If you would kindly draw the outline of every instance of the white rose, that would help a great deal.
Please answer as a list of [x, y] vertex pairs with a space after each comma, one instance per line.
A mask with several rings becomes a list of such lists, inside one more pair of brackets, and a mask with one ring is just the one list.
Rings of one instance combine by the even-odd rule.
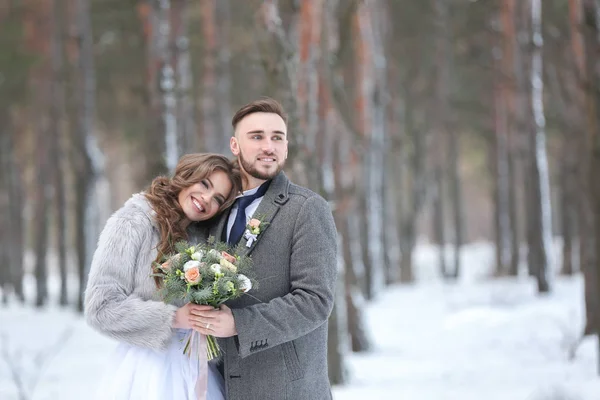
[[240, 289], [245, 293], [252, 289], [252, 284], [250, 279], [246, 276], [242, 274], [239, 274], [238, 277], [237, 277], [240, 283]]
[[193, 260], [189, 260], [191, 261], [186, 262], [183, 267], [184, 272], [188, 271], [191, 268], [200, 268], [201, 264], [199, 261]]
[[213, 273], [218, 274], [216, 273], [221, 273], [221, 266], [218, 264], [212, 264], [210, 267], [210, 269]]
[[220, 252], [215, 249], [210, 249], [212, 250], [209, 250], [208, 254], [219, 259], [219, 260], [223, 258], [223, 256]]
[[204, 252], [202, 250], [198, 250], [200, 251], [195, 252], [191, 255], [191, 259], [196, 261], [200, 261], [204, 255]]

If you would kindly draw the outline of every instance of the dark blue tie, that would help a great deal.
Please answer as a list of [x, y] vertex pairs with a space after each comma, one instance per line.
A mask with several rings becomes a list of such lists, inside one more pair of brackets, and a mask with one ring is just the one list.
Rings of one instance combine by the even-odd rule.
[[254, 194], [241, 197], [235, 200], [238, 208], [234, 223], [231, 229], [229, 236], [228, 244], [233, 245], [237, 244], [241, 238], [246, 228], [247, 223], [245, 210], [253, 201], [260, 197], [264, 196], [271, 182], [270, 180], [262, 184]]

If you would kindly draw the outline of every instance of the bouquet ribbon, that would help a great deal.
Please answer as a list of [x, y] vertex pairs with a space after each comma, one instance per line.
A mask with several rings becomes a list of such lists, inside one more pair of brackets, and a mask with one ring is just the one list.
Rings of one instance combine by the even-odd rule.
[[197, 357], [198, 367], [198, 374], [195, 387], [195, 392], [197, 396], [197, 400], [206, 400], [207, 396], [208, 382], [208, 369], [207, 346], [206, 336], [194, 331], [190, 332], [190, 350], [189, 357]]

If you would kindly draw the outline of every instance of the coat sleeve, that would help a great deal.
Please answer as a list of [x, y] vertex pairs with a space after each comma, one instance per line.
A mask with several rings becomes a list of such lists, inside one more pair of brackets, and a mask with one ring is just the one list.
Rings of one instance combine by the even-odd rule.
[[269, 302], [232, 310], [238, 334], [237, 340], [240, 356], [244, 358], [253, 353], [302, 337], [326, 322], [333, 308], [337, 266], [337, 234], [332, 214], [327, 202], [318, 195], [307, 199], [302, 206], [295, 224], [291, 250], [290, 267], [290, 293], [282, 297], [273, 299]]
[[[134, 294], [136, 268], [138, 268], [137, 261], [139, 252], [152, 251], [143, 247], [143, 243], [149, 243], [147, 236], [152, 234], [147, 219], [137, 220], [123, 216], [113, 215], [108, 221], [100, 236], [97, 248], [93, 257], [85, 295], [85, 314], [88, 325], [116, 339], [130, 344], [153, 349], [166, 349], [172, 334], [172, 324], [177, 308], [159, 301], [145, 300]], [[148, 269], [149, 275], [151, 270], [149, 264]]]

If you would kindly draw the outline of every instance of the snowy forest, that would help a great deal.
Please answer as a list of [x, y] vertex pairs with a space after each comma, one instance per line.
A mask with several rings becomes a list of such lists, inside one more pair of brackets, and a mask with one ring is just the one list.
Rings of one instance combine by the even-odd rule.
[[[319, 193], [331, 204], [338, 232], [339, 276], [335, 307], [329, 322], [329, 370], [335, 399], [382, 398], [440, 399], [489, 399], [487, 388], [506, 389], [501, 398], [528, 399], [598, 399], [600, 380], [600, 177], [600, 0], [0, 0], [0, 399], [70, 398], [60, 394], [74, 377], [43, 378], [42, 367], [54, 369], [71, 341], [83, 330], [83, 291], [97, 238], [108, 217], [134, 193], [144, 189], [154, 177], [172, 172], [180, 155], [192, 152], [217, 152], [230, 156], [231, 118], [239, 107], [263, 95], [278, 99], [287, 109], [290, 153], [284, 170], [290, 179]], [[460, 393], [426, 379], [420, 385], [440, 385], [443, 394], [407, 389], [403, 377], [415, 375], [402, 347], [381, 348], [408, 334], [414, 321], [430, 311], [420, 304], [455, 293], [490, 293], [497, 297], [518, 292], [533, 304], [567, 304], [560, 329], [565, 366], [583, 356], [576, 373], [560, 366], [535, 378], [568, 382], [562, 397], [540, 394], [536, 388], [503, 382], [490, 383], [479, 392], [456, 380]], [[37, 320], [56, 328], [57, 344], [48, 343], [44, 350], [21, 344], [15, 336], [35, 337], [25, 326]], [[366, 365], [389, 370], [388, 380], [364, 376]], [[531, 329], [545, 329], [531, 314]], [[472, 253], [486, 245], [484, 258]], [[454, 348], [468, 363], [470, 356]], [[506, 374], [510, 363], [497, 368]]]

